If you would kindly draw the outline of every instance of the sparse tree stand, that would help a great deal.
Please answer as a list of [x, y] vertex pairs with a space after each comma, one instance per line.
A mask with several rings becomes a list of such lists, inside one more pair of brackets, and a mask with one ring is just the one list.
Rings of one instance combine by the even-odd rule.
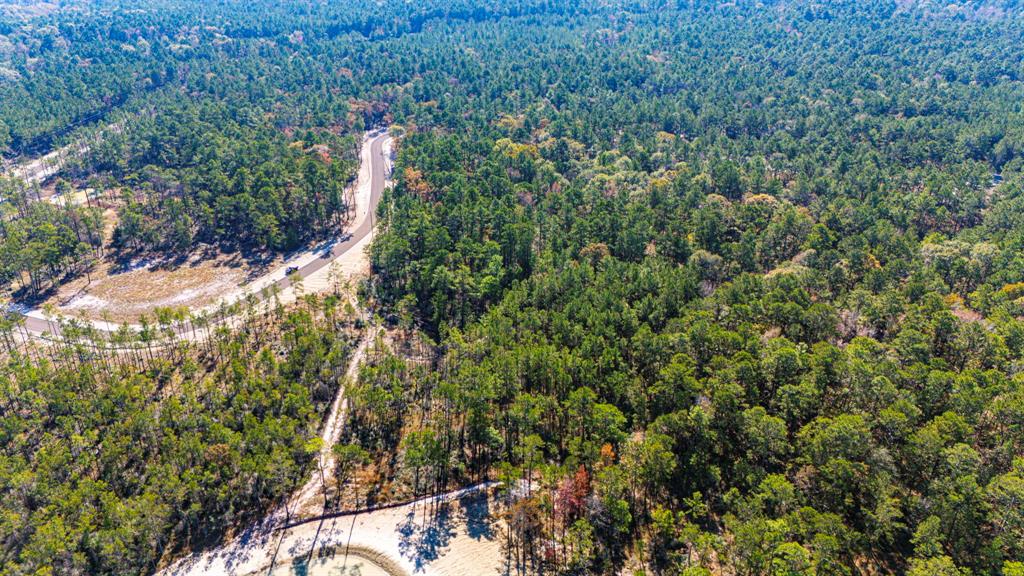
[[[370, 462], [370, 454], [359, 445], [337, 443], [331, 448], [335, 458], [335, 467], [334, 471], [336, 483], [336, 508], [340, 509], [342, 505], [343, 491], [345, 487], [352, 479], [357, 468]], [[359, 507], [358, 493], [354, 494], [355, 507]]]
[[[310, 339], [339, 339], [338, 344], [349, 350], [346, 338], [351, 326], [325, 331], [333, 323], [310, 316], [308, 312], [329, 310], [318, 305], [306, 310], [290, 310], [279, 329], [271, 332], [250, 329], [244, 322], [229, 331], [212, 334], [225, 358], [215, 365], [198, 361], [198, 351], [174, 338], [157, 339], [157, 329], [150, 329], [151, 337], [140, 336], [148, 352], [140, 357], [133, 330], [106, 342], [100, 333], [59, 317], [61, 339], [50, 343], [30, 344], [28, 349], [48, 350], [46, 360], [34, 361], [17, 353], [5, 360], [5, 370], [19, 386], [3, 388], [5, 401], [16, 402], [23, 417], [38, 412], [42, 418], [50, 409], [71, 410], [71, 419], [57, 423], [44, 432], [31, 422], [43, 421], [31, 416], [23, 426], [26, 436], [5, 449], [22, 449], [22, 440], [48, 444], [50, 450], [72, 449], [83, 466], [65, 470], [66, 482], [82, 485], [80, 475], [99, 469], [103, 483], [93, 484], [97, 501], [114, 498], [108, 486], [133, 486], [133, 497], [146, 504], [148, 522], [140, 536], [153, 540], [150, 547], [131, 552], [137, 556], [98, 559], [113, 573], [135, 563], [155, 563], [165, 547], [215, 536], [234, 521], [230, 510], [279, 502], [302, 475], [302, 466], [291, 455], [310, 447], [295, 442], [296, 431], [314, 430], [324, 407], [309, 404], [323, 375], [317, 367], [335, 361], [347, 365], [347, 357], [313, 356], [314, 350], [301, 348], [302, 338], [288, 337], [287, 331], [303, 331]], [[157, 485], [136, 486], [124, 475], [137, 469], [129, 463], [141, 453], [175, 473], [153, 480]], [[244, 469], [257, 472], [253, 479], [243, 481], [247, 488], [230, 494], [217, 515], [198, 514], [202, 502], [222, 493], [219, 486], [241, 480]], [[31, 381], [56, 397], [66, 397], [72, 385], [81, 400], [63, 408], [26, 401], [35, 392], [19, 384]], [[53, 503], [66, 495], [67, 483], [50, 483], [37, 496]], [[102, 437], [78, 437], [76, 430], [82, 422], [104, 422]], [[157, 323], [166, 331], [181, 321], [181, 310], [161, 310]], [[107, 526], [87, 524], [80, 528], [97, 537], [114, 537]], [[190, 438], [189, 447], [170, 450], [169, 438]], [[187, 479], [183, 489], [172, 489], [162, 484], [173, 478]], [[142, 425], [151, 432], [142, 435], [124, 427], [125, 421]], [[165, 382], [173, 382], [176, 388], [171, 396], [162, 391]], [[206, 487], [188, 478], [208, 478], [214, 483]], [[249, 457], [241, 450], [243, 438], [249, 438]], [[99, 464], [103, 458], [114, 464], [108, 468]], [[253, 419], [253, 414], [264, 414], [262, 421]], [[283, 394], [283, 404], [271, 399]], [[284, 361], [276, 361], [278, 350]]]

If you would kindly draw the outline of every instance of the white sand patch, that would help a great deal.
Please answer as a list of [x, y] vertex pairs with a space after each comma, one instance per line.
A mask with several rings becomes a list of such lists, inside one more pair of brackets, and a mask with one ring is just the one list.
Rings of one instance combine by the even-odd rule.
[[83, 294], [75, 297], [60, 308], [66, 310], [74, 310], [87, 309], [91, 310], [98, 309], [102, 309], [108, 306], [110, 304], [105, 300], [89, 294]]
[[488, 493], [495, 484], [483, 484], [438, 497], [426, 498], [403, 506], [309, 522], [284, 530], [273, 530], [284, 522], [283, 511], [279, 511], [260, 524], [219, 549], [183, 559], [157, 574], [164, 576], [193, 576], [206, 575], [239, 576], [262, 572], [273, 566], [295, 566], [306, 558], [333, 554], [335, 559], [347, 550], [372, 561], [393, 576], [497, 576], [504, 573], [503, 526], [495, 520], [496, 499]]
[[200, 287], [187, 289], [172, 297], [163, 301], [168, 305], [185, 303], [200, 298], [220, 293], [234, 284], [225, 280], [220, 280]]
[[118, 270], [117, 274], [121, 274], [143, 270], [147, 270], [154, 266], [158, 263], [155, 259], [147, 257], [145, 258], [137, 258], [132, 260], [124, 267]]

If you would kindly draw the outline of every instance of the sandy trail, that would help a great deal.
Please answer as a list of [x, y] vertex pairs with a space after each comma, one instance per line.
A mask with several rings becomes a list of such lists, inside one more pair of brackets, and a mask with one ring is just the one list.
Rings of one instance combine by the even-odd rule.
[[69, 145], [42, 156], [14, 166], [10, 170], [8, 175], [21, 180], [28, 184], [40, 183], [59, 173], [66, 159], [74, 155], [83, 153], [88, 149], [83, 145]]
[[346, 414], [345, 388], [347, 383], [354, 382], [358, 375], [359, 367], [365, 357], [368, 347], [377, 335], [378, 329], [372, 326], [366, 332], [354, 351], [344, 378], [333, 401], [321, 434], [322, 445], [317, 456], [317, 467], [304, 485], [293, 494], [288, 505], [289, 510], [300, 515], [307, 511], [322, 510], [325, 496], [323, 491], [324, 483], [320, 475], [329, 476], [333, 473], [336, 459], [332, 448], [340, 439]]
[[[68, 160], [76, 158], [88, 153], [91, 147], [89, 141], [80, 139], [36, 158], [30, 158], [7, 167], [5, 176], [19, 179], [28, 184], [41, 184], [52, 177], [61, 173], [66, 165]], [[97, 137], [102, 137], [106, 132], [121, 133], [123, 126], [123, 122], [115, 122], [102, 129]]]
[[496, 483], [486, 483], [434, 497], [427, 497], [407, 504], [351, 514], [339, 513], [327, 518], [317, 518], [324, 505], [322, 471], [325, 476], [332, 476], [335, 463], [332, 447], [341, 437], [346, 413], [345, 384], [356, 379], [359, 367], [379, 333], [378, 327], [371, 327], [366, 332], [352, 356], [321, 433], [322, 447], [317, 456], [318, 465], [304, 484], [289, 498], [288, 502], [220, 548], [184, 558], [159, 573], [163, 576], [197, 576], [201, 574], [233, 576], [264, 574], [279, 576], [346, 573], [341, 569], [353, 569], [366, 576], [401, 576], [417, 574], [444, 576], [472, 576], [505, 573], [500, 523], [492, 510], [496, 503], [493, 494]]

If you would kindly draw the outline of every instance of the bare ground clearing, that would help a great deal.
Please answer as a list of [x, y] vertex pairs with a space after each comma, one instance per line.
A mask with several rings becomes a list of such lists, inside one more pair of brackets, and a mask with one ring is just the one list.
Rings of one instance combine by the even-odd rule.
[[[63, 315], [92, 320], [105, 320], [115, 323], [136, 323], [143, 315], [151, 315], [157, 307], [185, 307], [196, 310], [216, 304], [223, 296], [244, 287], [248, 282], [284, 264], [288, 255], [244, 255], [237, 253], [224, 253], [211, 246], [200, 246], [189, 254], [161, 260], [139, 257], [128, 260], [117, 260], [115, 252], [110, 252], [87, 274], [63, 284], [45, 303], [52, 305]], [[105, 213], [105, 242], [108, 246], [117, 221], [116, 211], [109, 209]]]
[[138, 321], [143, 315], [150, 315], [157, 307], [185, 307], [196, 310], [216, 304], [225, 295], [245, 287], [248, 282], [284, 264], [286, 256], [278, 255], [272, 258], [249, 258], [237, 253], [223, 253], [212, 247], [202, 247], [187, 255], [171, 260], [160, 261], [138, 258], [124, 263], [106, 258], [97, 264], [89, 274], [66, 283], [47, 301], [65, 315], [94, 320], [106, 320], [117, 323]]

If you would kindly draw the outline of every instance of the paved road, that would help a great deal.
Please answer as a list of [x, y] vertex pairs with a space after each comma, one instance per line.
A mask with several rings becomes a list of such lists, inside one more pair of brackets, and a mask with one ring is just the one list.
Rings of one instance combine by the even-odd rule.
[[[367, 144], [370, 148], [370, 196], [369, 217], [363, 219], [357, 227], [349, 231], [327, 252], [298, 268], [296, 273], [301, 278], [305, 278], [329, 265], [336, 259], [354, 247], [371, 232], [375, 223], [375, 213], [387, 181], [387, 163], [384, 146], [389, 137], [385, 130], [371, 135]], [[38, 317], [31, 312], [24, 315], [25, 329], [34, 335], [57, 335], [61, 329], [57, 322]], [[284, 277], [267, 286], [263, 291], [270, 292], [272, 286], [282, 291], [292, 285], [292, 278]], [[94, 322], [94, 326], [99, 330], [110, 330], [106, 323]], [[181, 326], [178, 331], [183, 333], [187, 327]], [[356, 207], [361, 211], [363, 207]]]
[[[297, 272], [300, 278], [305, 278], [327, 266], [349, 250], [370, 233], [375, 223], [375, 213], [385, 186], [387, 176], [386, 171], [386, 160], [384, 154], [383, 145], [389, 136], [385, 133], [373, 137], [369, 143], [371, 150], [371, 164], [370, 168], [371, 182], [369, 217], [363, 220], [361, 224], [353, 230], [347, 232], [348, 236], [334, 246], [330, 251], [319, 258], [299, 268]], [[290, 278], [285, 278], [277, 281], [275, 285], [282, 289], [292, 286]]]

